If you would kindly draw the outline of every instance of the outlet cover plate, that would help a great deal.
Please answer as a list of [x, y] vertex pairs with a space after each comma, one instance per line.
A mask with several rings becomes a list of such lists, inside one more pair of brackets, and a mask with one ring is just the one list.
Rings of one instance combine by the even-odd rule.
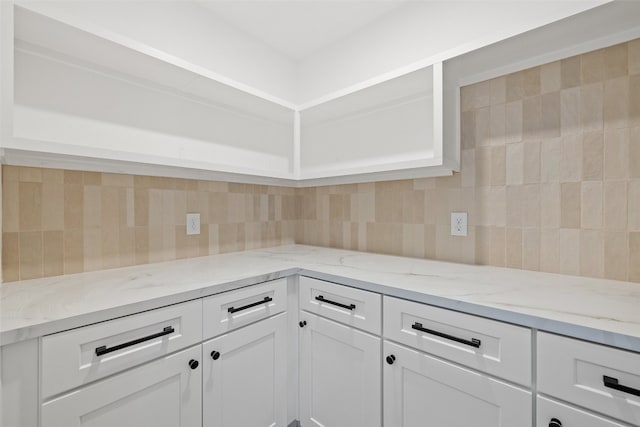
[[451, 236], [467, 236], [467, 212], [451, 212]]
[[200, 235], [200, 213], [186, 213], [186, 235]]

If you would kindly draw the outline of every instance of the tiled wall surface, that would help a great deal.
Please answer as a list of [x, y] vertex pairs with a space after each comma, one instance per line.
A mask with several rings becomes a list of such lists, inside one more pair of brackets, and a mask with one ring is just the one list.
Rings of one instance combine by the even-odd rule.
[[[315, 188], [299, 190], [302, 200], [302, 233], [296, 240], [302, 243], [410, 256], [640, 282], [640, 39], [465, 87], [461, 91], [461, 129], [462, 139], [461, 172], [452, 177]], [[450, 237], [450, 211], [464, 211], [469, 213], [469, 237]]]
[[[461, 92], [462, 171], [450, 177], [298, 189], [30, 168], [3, 167], [3, 272], [5, 281], [63, 274], [255, 248], [293, 242], [400, 255], [640, 282], [640, 39], [465, 87]], [[450, 215], [452, 211], [469, 212], [469, 237], [450, 237]], [[185, 213], [196, 210], [202, 214], [202, 235], [186, 237]]]
[[[112, 174], [3, 166], [3, 281], [11, 281], [140, 264], [293, 243], [295, 230], [295, 190], [290, 188]], [[186, 236], [186, 212], [199, 212], [201, 216], [201, 235]]]

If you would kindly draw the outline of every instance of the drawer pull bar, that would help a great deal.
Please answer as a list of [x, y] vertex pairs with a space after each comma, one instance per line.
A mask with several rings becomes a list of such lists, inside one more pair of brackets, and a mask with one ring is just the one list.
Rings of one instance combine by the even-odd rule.
[[412, 326], [412, 330], [413, 329], [440, 337], [457, 342], [476, 348], [479, 348], [481, 344], [481, 340], [474, 338], [468, 340], [450, 335], [440, 332], [433, 330], [427, 329], [423, 327], [422, 323], [415, 322]]
[[261, 304], [265, 304], [269, 302], [273, 301], [273, 298], [266, 296], [263, 300], [259, 301], [240, 307], [237, 308], [231, 307], [228, 308], [228, 312], [231, 313], [235, 313]]
[[637, 396], [640, 396], [640, 390], [630, 387], [619, 384], [619, 379], [615, 378], [604, 375], [603, 380], [604, 386], [610, 388], [617, 390]]
[[164, 328], [162, 332], [160, 332], [144, 337], [140, 338], [121, 344], [108, 348], [104, 346], [97, 347], [95, 350], [96, 356], [100, 356], [131, 346], [160, 337], [174, 333], [175, 329], [170, 326]]
[[355, 304], [350, 304], [348, 305], [326, 299], [321, 295], [315, 297], [316, 300], [329, 304], [341, 307], [349, 310], [353, 310], [357, 307], [356, 306]]

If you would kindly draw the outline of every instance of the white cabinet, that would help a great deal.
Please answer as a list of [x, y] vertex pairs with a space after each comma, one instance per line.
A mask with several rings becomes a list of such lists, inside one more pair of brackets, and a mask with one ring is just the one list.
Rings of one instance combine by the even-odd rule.
[[532, 413], [531, 392], [492, 378], [482, 373], [476, 372], [411, 349], [386, 341], [384, 341], [384, 425], [392, 427], [421, 427], [426, 425], [433, 426], [460, 427], [505, 427], [514, 426], [523, 427], [532, 425]]
[[43, 404], [41, 411], [41, 427], [201, 427], [201, 368], [199, 364], [202, 346], [198, 345], [76, 390]]
[[39, 427], [39, 414], [37, 409], [40, 405], [38, 393], [39, 385], [39, 339], [31, 339], [6, 345], [0, 346], [0, 426]]
[[303, 104], [280, 98], [148, 45], [105, 29], [95, 22], [85, 22], [80, 17], [30, 2], [7, 2], [0, 39], [3, 48], [0, 84], [5, 90], [0, 120], [8, 126], [0, 143], [8, 163], [81, 169], [88, 167], [103, 171], [299, 186], [449, 175], [459, 168], [459, 145], [456, 139], [443, 140], [442, 62], [426, 60], [424, 68], [393, 78], [385, 77], [377, 84], [357, 85]]
[[205, 179], [242, 181], [261, 184], [286, 184], [294, 182], [293, 136], [294, 106], [258, 92], [235, 87], [208, 70], [136, 41], [118, 35], [69, 14], [52, 12], [33, 3], [20, 2], [18, 6], [7, 0], [10, 26], [3, 25], [0, 40], [11, 40], [5, 44], [9, 51], [3, 58], [2, 85], [11, 90], [2, 119], [12, 129], [0, 143], [11, 163], [86, 170], [87, 166], [102, 171]]
[[[415, 427], [426, 425], [453, 427], [499, 427], [514, 426], [523, 427], [532, 425], [532, 392], [492, 377], [497, 376], [519, 383], [528, 388], [531, 383], [531, 333], [529, 329], [413, 302], [385, 296], [383, 300], [384, 314], [383, 376], [384, 390], [383, 400], [384, 426]], [[392, 340], [405, 345], [400, 345], [386, 340]]]
[[385, 296], [384, 301], [384, 337], [388, 339], [416, 349], [522, 385], [527, 387], [531, 385], [531, 333], [530, 329], [454, 311]]
[[226, 334], [211, 340], [203, 344], [203, 427], [265, 427], [272, 426], [283, 427], [287, 425], [287, 395], [286, 391], [287, 363], [287, 354], [286, 340], [287, 328], [286, 313], [278, 315]]
[[[298, 417], [301, 427], [415, 427], [427, 425], [454, 427], [640, 427], [638, 391], [640, 387], [640, 354], [539, 331], [533, 347], [530, 329], [319, 280], [302, 277], [297, 292], [280, 279], [158, 309], [1, 347], [2, 420], [10, 426], [49, 427], [89, 426], [148, 427], [200, 426], [207, 427], [285, 427]], [[533, 370], [531, 352], [537, 350], [537, 367]], [[378, 336], [382, 322], [384, 338]], [[538, 374], [531, 382], [530, 371]]]
[[43, 399], [91, 382], [201, 342], [202, 338], [202, 300], [195, 300], [142, 313], [63, 332], [43, 337], [41, 345], [42, 360], [41, 367], [41, 392]]
[[349, 287], [303, 276], [300, 280], [298, 289], [300, 309], [377, 335], [381, 334], [382, 299], [380, 294]]
[[626, 427], [625, 425], [602, 417], [578, 408], [555, 401], [541, 396], [537, 397], [537, 427]]
[[208, 297], [203, 300], [203, 338], [208, 339], [260, 320], [273, 316], [286, 310], [287, 306], [287, 279], [280, 279]]
[[547, 333], [538, 333], [538, 391], [543, 394], [554, 397], [635, 425], [640, 425], [640, 354]]
[[381, 383], [380, 360], [380, 338], [341, 324], [302, 311], [299, 316], [301, 328], [299, 361], [300, 371], [299, 395], [300, 401], [300, 422], [302, 427], [381, 427]]
[[442, 63], [436, 63], [424, 68], [337, 98], [303, 108], [300, 113], [300, 137], [301, 141], [300, 158], [301, 179], [304, 186], [315, 185], [325, 182], [356, 182], [364, 180], [362, 174], [367, 174], [365, 180], [412, 178], [426, 176], [451, 175], [453, 170], [459, 170], [459, 148], [453, 139], [445, 145], [443, 137], [443, 118]]

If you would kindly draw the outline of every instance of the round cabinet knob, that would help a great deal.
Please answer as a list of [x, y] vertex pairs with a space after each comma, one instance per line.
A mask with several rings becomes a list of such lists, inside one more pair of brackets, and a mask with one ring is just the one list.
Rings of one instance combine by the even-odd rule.
[[307, 322], [305, 321], [300, 321], [299, 324], [300, 328], [302, 328], [306, 326], [307, 324]]
[[395, 355], [390, 355], [386, 357], [386, 362], [390, 365], [391, 365], [395, 362], [396, 358]]
[[193, 359], [191, 359], [188, 364], [191, 369], [194, 370], [198, 368], [199, 364], [199, 362], [197, 360]]
[[562, 427], [562, 423], [559, 419], [555, 418], [552, 418], [549, 423], [549, 427]]
[[210, 354], [211, 358], [214, 360], [218, 360], [221, 354], [217, 351], [212, 351]]

